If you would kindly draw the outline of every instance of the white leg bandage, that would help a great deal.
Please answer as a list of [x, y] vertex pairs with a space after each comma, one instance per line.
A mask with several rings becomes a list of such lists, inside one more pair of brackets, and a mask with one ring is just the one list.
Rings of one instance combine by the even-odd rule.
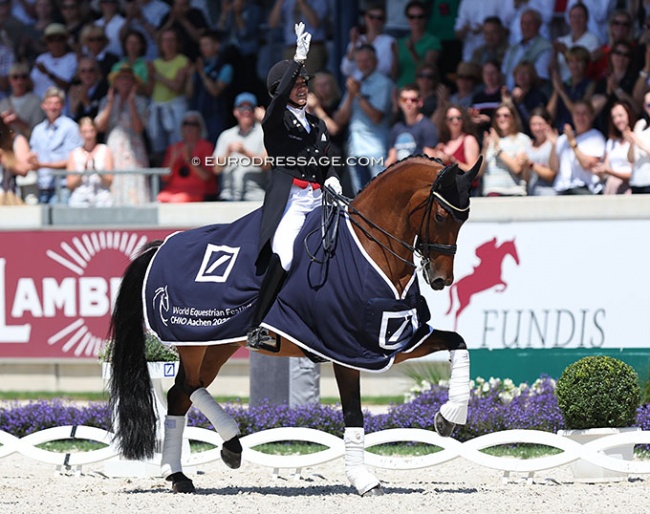
[[185, 425], [185, 416], [172, 416], [169, 415], [165, 417], [164, 437], [163, 444], [161, 467], [161, 473], [164, 479], [175, 473], [182, 471], [181, 460], [183, 438], [183, 434]]
[[195, 407], [199, 409], [208, 419], [212, 424], [217, 432], [224, 441], [228, 441], [234, 437], [240, 434], [238, 426], [234, 419], [230, 417], [216, 401], [212, 397], [205, 388], [199, 388], [190, 395], [190, 399]]
[[360, 427], [345, 428], [344, 436], [345, 450], [345, 469], [346, 475], [352, 485], [356, 488], [361, 496], [371, 489], [380, 485], [379, 481], [367, 468], [364, 463], [364, 430], [361, 426]]
[[469, 391], [470, 371], [469, 354], [467, 350], [451, 350], [450, 355], [451, 373], [449, 391], [449, 400], [440, 408], [440, 412], [446, 420], [457, 424], [464, 425], [467, 420], [468, 406], [470, 390]]

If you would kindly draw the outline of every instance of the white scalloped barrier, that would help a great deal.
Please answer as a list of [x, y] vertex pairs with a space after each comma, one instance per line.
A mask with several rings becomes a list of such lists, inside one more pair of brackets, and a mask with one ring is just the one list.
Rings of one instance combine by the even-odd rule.
[[[371, 467], [395, 470], [411, 470], [432, 467], [460, 458], [485, 467], [509, 473], [514, 472], [532, 473], [565, 465], [580, 459], [609, 470], [634, 474], [650, 474], [650, 460], [619, 460], [606, 455], [601, 451], [631, 444], [650, 445], [650, 431], [638, 431], [609, 435], [585, 444], [581, 444], [554, 433], [532, 430], [511, 430], [487, 434], [463, 443], [451, 438], [444, 438], [433, 432], [421, 429], [391, 429], [365, 435], [366, 448], [384, 444], [411, 442], [426, 444], [442, 448], [441, 451], [421, 456], [403, 457], [383, 456], [365, 451], [365, 461]], [[18, 453], [32, 459], [67, 468], [92, 464], [119, 457], [117, 450], [111, 445], [112, 433], [101, 429], [85, 426], [62, 426], [39, 431], [21, 439], [0, 430], [0, 459]], [[344, 457], [344, 444], [341, 438], [310, 428], [288, 427], [270, 429], [246, 436], [240, 440], [244, 449], [242, 459], [252, 464], [276, 469], [297, 469], [316, 466]], [[187, 427], [184, 434], [187, 439], [214, 445], [215, 449], [194, 453], [183, 461], [185, 466], [194, 466], [219, 460], [222, 440], [216, 432], [198, 427]], [[492, 447], [518, 443], [538, 444], [563, 450], [560, 454], [528, 459], [492, 456], [480, 451]], [[324, 445], [325, 449], [306, 455], [271, 455], [252, 449], [260, 444], [299, 441]], [[89, 440], [109, 445], [99, 450], [62, 453], [36, 448], [39, 444], [68, 439]], [[160, 454], [154, 460], [160, 462]]]

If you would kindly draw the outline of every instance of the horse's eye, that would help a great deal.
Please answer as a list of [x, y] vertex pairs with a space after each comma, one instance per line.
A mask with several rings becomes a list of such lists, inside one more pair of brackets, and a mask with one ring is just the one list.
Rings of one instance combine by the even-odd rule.
[[435, 219], [437, 223], [443, 223], [446, 219], [446, 215], [442, 213], [438, 212], [437, 212], [435, 216]]

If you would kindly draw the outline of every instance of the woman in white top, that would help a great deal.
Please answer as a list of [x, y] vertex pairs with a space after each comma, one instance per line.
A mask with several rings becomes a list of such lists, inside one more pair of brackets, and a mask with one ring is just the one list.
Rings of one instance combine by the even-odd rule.
[[526, 182], [524, 178], [524, 174], [526, 159], [526, 151], [530, 146], [530, 138], [521, 131], [521, 122], [517, 110], [511, 102], [503, 102], [496, 108], [491, 129], [483, 137], [483, 152], [484, 158], [481, 169], [483, 196], [523, 196], [527, 194]]
[[113, 179], [112, 174], [98, 174], [97, 171], [113, 171], [113, 159], [109, 148], [104, 144], [97, 144], [97, 130], [93, 119], [84, 116], [79, 122], [79, 130], [84, 142], [83, 146], [73, 150], [69, 156], [66, 169], [70, 171], [83, 171], [83, 174], [68, 174], [66, 181], [67, 188], [71, 191], [69, 206], [74, 207], [110, 207], [113, 202], [111, 191], [111, 186]]
[[364, 12], [365, 33], [361, 34], [358, 27], [353, 27], [350, 32], [350, 42], [341, 62], [341, 72], [346, 76], [354, 76], [359, 79], [355, 74], [359, 73], [355, 63], [354, 56], [355, 49], [364, 44], [370, 44], [375, 48], [377, 57], [377, 71], [394, 80], [398, 73], [397, 56], [397, 43], [393, 37], [383, 33], [386, 15], [383, 5], [373, 5]]
[[631, 194], [629, 183], [632, 166], [628, 159], [630, 144], [624, 137], [623, 133], [636, 123], [632, 107], [626, 102], [618, 102], [614, 103], [610, 111], [611, 119], [608, 139], [606, 142], [604, 162], [597, 164], [593, 169], [605, 183], [604, 194]]
[[650, 92], [646, 92], [644, 96], [644, 107], [645, 117], [641, 119], [635, 124], [633, 133], [629, 128], [624, 132], [625, 139], [630, 142], [630, 146], [628, 154], [628, 159], [632, 164], [631, 176], [629, 181], [631, 190], [633, 194], [650, 194], [650, 125], [647, 120], [650, 115]]
[[555, 196], [556, 192], [553, 185], [557, 173], [549, 167], [550, 155], [558, 135], [557, 130], [552, 127], [552, 119], [546, 108], [538, 107], [531, 111], [529, 119], [529, 126], [533, 138], [527, 152], [527, 158], [525, 163], [528, 192], [529, 196]]

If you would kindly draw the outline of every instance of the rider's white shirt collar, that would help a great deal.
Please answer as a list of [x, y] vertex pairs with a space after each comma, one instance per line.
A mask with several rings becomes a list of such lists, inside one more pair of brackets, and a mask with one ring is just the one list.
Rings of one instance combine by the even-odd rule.
[[311, 130], [311, 127], [306, 117], [305, 107], [301, 108], [296, 108], [290, 105], [287, 105], [287, 109], [294, 114], [297, 119], [303, 126], [309, 134]]

